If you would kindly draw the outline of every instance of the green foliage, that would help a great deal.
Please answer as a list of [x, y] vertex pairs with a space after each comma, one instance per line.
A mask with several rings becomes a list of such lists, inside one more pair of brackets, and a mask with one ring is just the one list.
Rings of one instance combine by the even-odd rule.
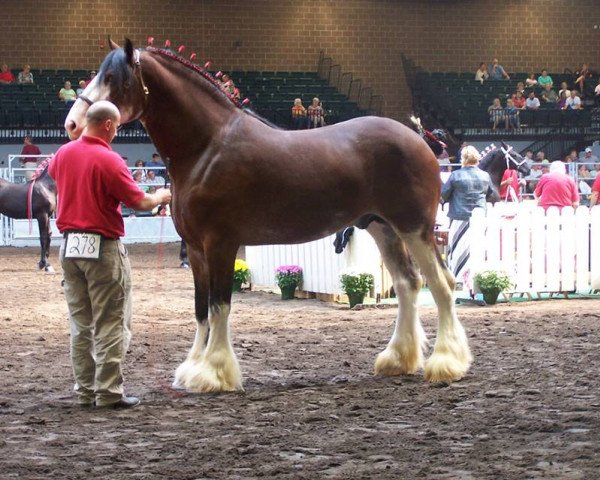
[[341, 274], [340, 281], [344, 292], [348, 295], [355, 293], [366, 295], [374, 285], [374, 278], [372, 274], [368, 273], [350, 272]]
[[277, 283], [280, 288], [284, 288], [292, 286], [297, 286], [301, 285], [303, 278], [303, 272], [302, 268], [296, 265], [285, 265], [277, 268], [275, 272], [275, 278]]
[[236, 259], [235, 261], [233, 278], [234, 282], [245, 283], [250, 279], [250, 270], [248, 265], [245, 261], [240, 259]]
[[482, 292], [497, 289], [503, 291], [512, 288], [514, 284], [510, 276], [505, 271], [487, 270], [478, 273], [475, 275], [474, 280], [476, 284]]

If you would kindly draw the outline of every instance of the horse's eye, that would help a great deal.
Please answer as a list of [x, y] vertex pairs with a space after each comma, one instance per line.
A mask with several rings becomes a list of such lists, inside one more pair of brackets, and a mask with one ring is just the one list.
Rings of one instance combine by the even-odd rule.
[[131, 83], [128, 79], [128, 81], [124, 82], [124, 87], [125, 89], [129, 89], [131, 85]]
[[107, 72], [104, 77], [104, 80], [106, 84], [109, 84], [111, 81], [113, 76], [112, 73], [108, 72]]

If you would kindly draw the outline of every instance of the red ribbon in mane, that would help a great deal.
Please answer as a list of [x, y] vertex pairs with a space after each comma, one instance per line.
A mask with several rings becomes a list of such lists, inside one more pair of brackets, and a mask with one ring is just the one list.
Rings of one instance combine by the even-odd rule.
[[51, 157], [48, 157], [39, 164], [32, 176], [30, 186], [29, 184], [27, 199], [27, 215], [29, 226], [29, 233], [31, 236], [32, 230], [32, 198], [34, 185], [38, 177], [45, 171], [49, 164]]

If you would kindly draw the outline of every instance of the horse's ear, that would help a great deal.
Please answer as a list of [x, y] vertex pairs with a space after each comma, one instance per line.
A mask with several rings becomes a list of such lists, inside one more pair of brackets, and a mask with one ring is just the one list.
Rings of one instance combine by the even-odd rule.
[[132, 66], [134, 65], [134, 61], [133, 56], [134, 48], [132, 43], [130, 39], [126, 37], [125, 42], [125, 46], [124, 48], [128, 64]]
[[120, 48], [118, 44], [116, 44], [111, 38], [109, 34], [108, 39], [108, 44], [111, 50], [114, 50]]
[[503, 141], [501, 141], [502, 148], [505, 150], [508, 150], [508, 145]]

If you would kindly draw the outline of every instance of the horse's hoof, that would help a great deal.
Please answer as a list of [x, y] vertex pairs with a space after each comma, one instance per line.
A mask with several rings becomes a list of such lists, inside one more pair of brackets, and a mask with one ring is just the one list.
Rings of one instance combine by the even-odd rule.
[[187, 262], [183, 261], [182, 263], [181, 261], [180, 268], [182, 268], [186, 269], [190, 268], [190, 264]]
[[50, 265], [47, 265], [44, 269], [45, 272], [50, 274], [54, 274], [55, 273], [55, 269]]

